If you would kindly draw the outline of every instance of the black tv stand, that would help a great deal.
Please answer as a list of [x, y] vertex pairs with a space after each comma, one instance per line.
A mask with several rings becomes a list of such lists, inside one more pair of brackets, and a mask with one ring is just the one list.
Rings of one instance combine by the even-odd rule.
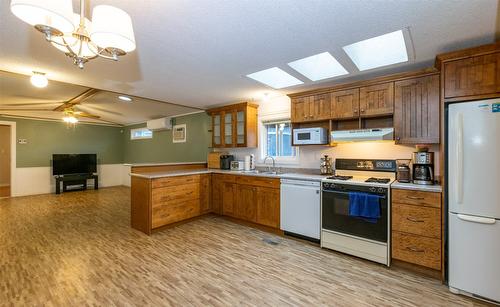
[[[72, 174], [70, 175], [65, 175], [55, 176], [56, 184], [56, 194], [61, 194], [61, 181], [63, 186], [63, 192], [81, 190], [87, 190], [87, 179], [94, 179], [94, 189], [98, 189], [98, 174]], [[71, 186], [76, 186], [76, 188], [67, 189]]]

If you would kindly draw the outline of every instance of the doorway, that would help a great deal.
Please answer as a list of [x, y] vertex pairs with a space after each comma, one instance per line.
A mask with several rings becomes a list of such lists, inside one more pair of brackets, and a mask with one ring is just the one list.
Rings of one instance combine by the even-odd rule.
[[11, 127], [7, 125], [0, 125], [0, 197], [11, 197]]

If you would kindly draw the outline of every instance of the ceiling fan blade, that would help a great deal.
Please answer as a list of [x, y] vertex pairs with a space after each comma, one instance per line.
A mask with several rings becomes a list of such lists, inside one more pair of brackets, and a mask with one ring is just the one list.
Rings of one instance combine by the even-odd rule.
[[54, 102], [52, 103], [18, 103], [6, 104], [0, 103], [0, 107], [7, 106], [19, 107], [22, 106], [38, 106], [36, 107], [43, 106], [52, 106], [56, 104], [60, 104], [62, 102]]
[[96, 119], [100, 119], [100, 116], [90, 114], [85, 112], [80, 112], [80, 111], [78, 112], [74, 112], [74, 115], [78, 117], [92, 118]]
[[85, 108], [96, 110], [102, 112], [111, 114], [121, 116], [123, 116], [123, 114], [118, 112], [107, 110], [103, 108], [95, 106], [92, 106], [87, 104], [86, 103]]
[[65, 102], [61, 105], [55, 108], [54, 111], [64, 111], [64, 110], [73, 106], [81, 103], [85, 100], [97, 94], [97, 93], [101, 91], [99, 90], [91, 88], [73, 98]]
[[30, 108], [32, 109], [22, 108], [0, 108], [0, 111], [52, 111], [50, 112], [54, 111], [52, 109]]

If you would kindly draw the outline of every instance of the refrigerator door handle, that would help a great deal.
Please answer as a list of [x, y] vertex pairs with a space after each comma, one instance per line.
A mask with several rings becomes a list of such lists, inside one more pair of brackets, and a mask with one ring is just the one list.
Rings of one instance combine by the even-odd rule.
[[465, 221], [477, 223], [486, 224], [494, 224], [496, 223], [496, 219], [491, 218], [487, 218], [474, 216], [461, 214], [457, 214], [458, 218]]
[[457, 117], [458, 117], [457, 122], [458, 127], [457, 128], [456, 156], [456, 160], [457, 164], [456, 166], [457, 174], [456, 183], [457, 203], [462, 205], [463, 201], [463, 114], [458, 112]]

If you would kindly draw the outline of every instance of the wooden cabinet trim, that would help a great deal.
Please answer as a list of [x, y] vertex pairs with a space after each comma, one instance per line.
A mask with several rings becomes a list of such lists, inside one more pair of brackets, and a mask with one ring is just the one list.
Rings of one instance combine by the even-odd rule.
[[322, 94], [329, 93], [336, 91], [353, 89], [358, 88], [365, 86], [369, 86], [393, 81], [398, 81], [418, 77], [430, 75], [439, 75], [439, 70], [435, 68], [428, 68], [421, 70], [389, 75], [362, 81], [352, 82], [341, 84], [331, 87], [317, 89], [309, 91], [299, 92], [286, 95], [292, 98], [296, 98], [318, 94]]

